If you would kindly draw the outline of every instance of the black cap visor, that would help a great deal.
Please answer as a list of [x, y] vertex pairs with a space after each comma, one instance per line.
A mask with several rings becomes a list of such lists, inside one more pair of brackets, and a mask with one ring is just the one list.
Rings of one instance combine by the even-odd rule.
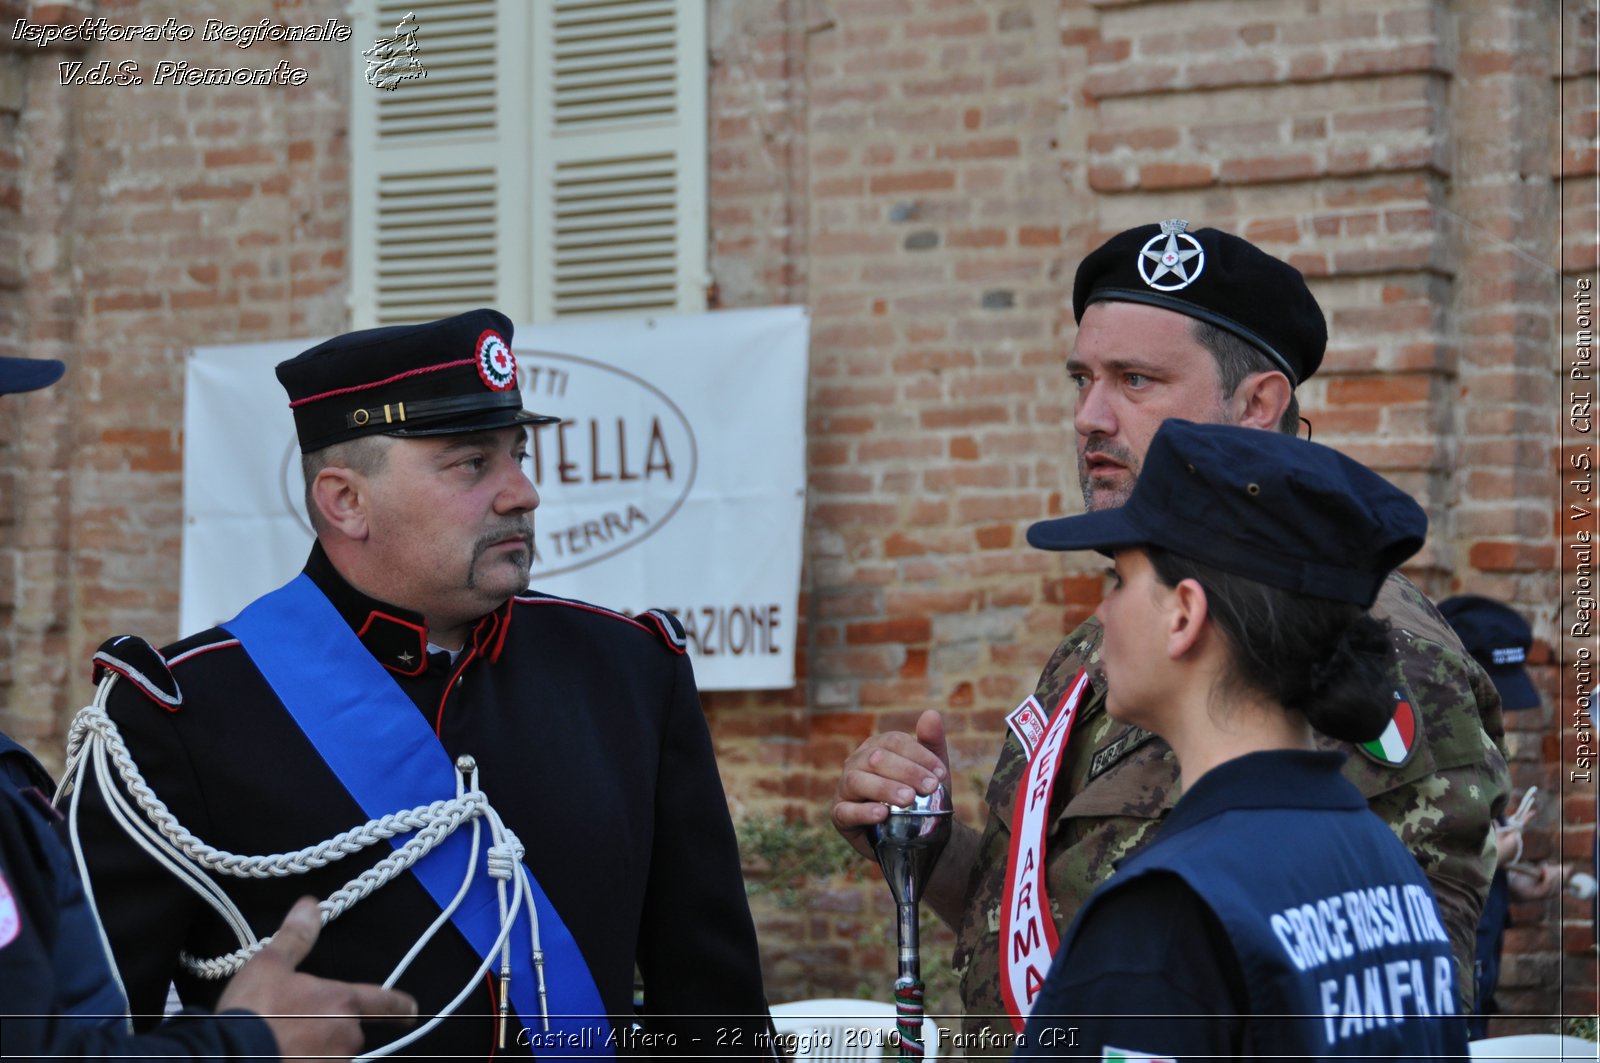
[[1117, 549], [1147, 545], [1154, 541], [1153, 537], [1141, 527], [1127, 506], [1097, 511], [1035, 523], [1029, 527], [1026, 537], [1030, 545], [1040, 549], [1064, 551], [1094, 549], [1108, 556]]
[[410, 424], [384, 433], [388, 435], [404, 437], [461, 434], [498, 429], [518, 425], [534, 425], [556, 423], [560, 421], [561, 417], [538, 414], [518, 407], [510, 410], [480, 411], [475, 414], [463, 414], [436, 422], [417, 425]]

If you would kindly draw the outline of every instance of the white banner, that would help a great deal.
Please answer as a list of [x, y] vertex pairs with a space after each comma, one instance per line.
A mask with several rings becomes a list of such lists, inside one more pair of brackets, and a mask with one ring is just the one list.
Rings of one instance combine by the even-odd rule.
[[[792, 687], [805, 489], [804, 419], [809, 319], [802, 307], [782, 307], [624, 320], [601, 320], [516, 327], [513, 344], [526, 408], [563, 419], [530, 431], [530, 471], [540, 492], [532, 588], [633, 613], [652, 607], [671, 609], [685, 623], [701, 689], [759, 689]], [[292, 417], [272, 369], [319, 339], [198, 348], [189, 360], [185, 401], [184, 520], [180, 622], [189, 633], [231, 618], [249, 601], [295, 576], [312, 544]]]

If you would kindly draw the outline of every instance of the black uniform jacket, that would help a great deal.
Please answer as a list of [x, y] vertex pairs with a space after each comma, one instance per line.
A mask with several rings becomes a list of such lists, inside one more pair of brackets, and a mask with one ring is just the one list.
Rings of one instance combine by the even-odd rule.
[[[744, 892], [736, 842], [689, 661], [662, 630], [595, 606], [536, 594], [521, 595], [482, 619], [454, 664], [438, 652], [430, 662], [421, 617], [369, 598], [348, 585], [316, 546], [305, 570], [423, 713], [452, 759], [468, 753], [478, 761], [480, 787], [527, 848], [525, 861], [581, 947], [615, 1031], [626, 1033], [634, 1015], [635, 964], [644, 984], [641, 1042], [656, 1052], [714, 1053], [720, 1045], [744, 1052], [769, 1028], [755, 937]], [[108, 707], [147, 780], [187, 829], [217, 848], [252, 855], [298, 850], [365, 822], [367, 817], [334, 778], [235, 639], [214, 628], [162, 651], [183, 698], [176, 710], [159, 703], [131, 682], [119, 682]], [[175, 978], [186, 1003], [211, 1004], [221, 988], [179, 972], [178, 952], [214, 957], [237, 947], [221, 920], [112, 824], [92, 782], [79, 816], [95, 897], [136, 1015], [159, 1015], [168, 980]], [[328, 925], [302, 971], [353, 981], [382, 982], [439, 911], [409, 873], [385, 886]], [[325, 897], [390, 851], [386, 843], [306, 875], [268, 880], [225, 879], [226, 888], [260, 935], [271, 933], [298, 896]], [[423, 1017], [443, 1009], [477, 969], [479, 959], [453, 927], [445, 927], [396, 984], [416, 996]], [[484, 984], [449, 1021], [411, 1049], [461, 1058], [488, 1056], [496, 1043], [495, 988]], [[520, 1054], [515, 1034], [537, 1017], [510, 1022], [505, 1052]], [[373, 1026], [367, 1047], [395, 1034]], [[453, 794], [417, 794], [418, 805]]]

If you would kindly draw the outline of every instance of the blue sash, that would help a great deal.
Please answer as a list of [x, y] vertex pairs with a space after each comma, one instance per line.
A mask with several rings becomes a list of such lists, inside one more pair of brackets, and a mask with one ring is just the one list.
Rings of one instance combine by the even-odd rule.
[[[305, 574], [253, 602], [223, 627], [235, 637], [343, 787], [372, 818], [454, 796], [456, 776], [452, 761], [413, 702], [366, 649], [321, 590]], [[530, 873], [532, 900], [536, 905], [546, 970], [550, 1032], [540, 1029], [536, 979], [529, 954], [530, 931], [525, 907], [508, 938], [512, 963], [511, 1000], [527, 1032], [518, 1043], [559, 1048], [562, 1054], [613, 1055], [607, 1043], [610, 1027], [593, 978], [569, 929]], [[483, 837], [472, 887], [450, 920], [483, 959], [500, 932], [498, 894], [486, 868], [487, 835]], [[470, 831], [462, 828], [410, 869], [442, 910], [459, 890], [471, 849]]]

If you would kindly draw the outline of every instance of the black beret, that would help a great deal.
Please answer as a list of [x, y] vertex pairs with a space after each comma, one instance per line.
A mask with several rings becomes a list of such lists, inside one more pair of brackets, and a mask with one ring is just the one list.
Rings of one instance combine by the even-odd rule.
[[452, 434], [560, 420], [523, 410], [511, 341], [513, 332], [510, 320], [493, 309], [478, 309], [437, 321], [356, 331], [330, 339], [276, 366], [276, 376], [289, 395], [301, 451], [310, 452], [365, 435], [380, 434], [403, 436]]
[[1299, 271], [1236, 235], [1210, 228], [1188, 233], [1185, 220], [1176, 219], [1125, 230], [1107, 241], [1081, 261], [1072, 290], [1074, 317], [1079, 322], [1088, 305], [1103, 300], [1138, 302], [1165, 308], [1212, 324], [1238, 336], [1266, 354], [1295, 387], [1312, 375], [1320, 364], [1328, 341], [1325, 317]]
[[1510, 710], [1536, 708], [1540, 705], [1539, 697], [1525, 669], [1525, 662], [1533, 641], [1531, 627], [1525, 619], [1507, 605], [1490, 598], [1474, 595], [1454, 596], [1438, 604], [1440, 612], [1459, 636], [1465, 649], [1485, 668], [1501, 697], [1503, 708]]
[[1152, 545], [1257, 582], [1314, 597], [1371, 606], [1389, 573], [1424, 545], [1428, 519], [1412, 497], [1357, 462], [1325, 446], [1267, 430], [1168, 419], [1155, 433], [1129, 500], [1120, 507], [1036, 523], [1028, 530], [1028, 541], [1036, 547], [1055, 550], [1099, 549]]

